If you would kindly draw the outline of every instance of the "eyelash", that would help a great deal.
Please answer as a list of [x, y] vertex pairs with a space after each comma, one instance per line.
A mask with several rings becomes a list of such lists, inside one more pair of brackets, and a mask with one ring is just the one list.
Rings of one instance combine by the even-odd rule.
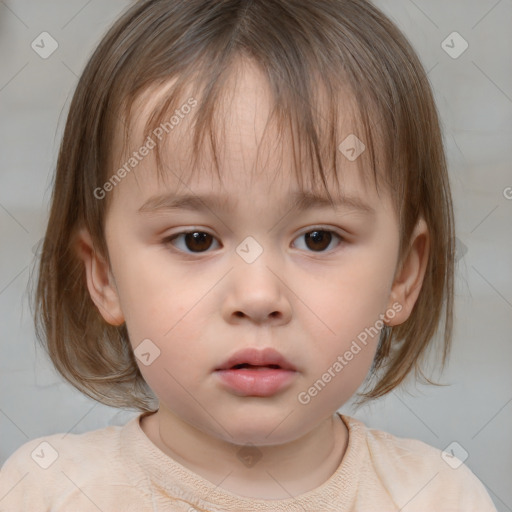
[[[177, 233], [176, 233], [163, 239], [163, 243], [166, 245], [171, 245], [179, 252], [183, 253], [187, 255], [198, 255], [210, 252], [208, 247], [205, 251], [193, 252], [187, 252], [176, 248], [172, 242], [178, 238], [184, 235], [195, 233], [199, 233], [209, 235], [216, 239], [212, 234], [207, 231], [199, 229], [194, 229]], [[328, 233], [339, 239], [338, 247], [341, 243], [345, 241], [344, 237], [337, 233], [333, 230], [325, 227], [319, 226], [315, 226], [314, 228], [303, 232], [296, 237], [299, 238], [307, 234], [310, 234], [315, 232]], [[331, 252], [336, 249], [330, 249], [332, 250], [314, 251], [307, 251], [309, 252], [321, 254], [327, 252]], [[332, 241], [333, 240], [329, 241], [329, 246]]]

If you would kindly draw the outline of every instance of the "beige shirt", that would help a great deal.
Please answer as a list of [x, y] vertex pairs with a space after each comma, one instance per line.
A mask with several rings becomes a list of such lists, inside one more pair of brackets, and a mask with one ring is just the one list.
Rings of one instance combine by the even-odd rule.
[[441, 451], [418, 440], [399, 438], [378, 430], [368, 428], [361, 422], [349, 416], [340, 415], [348, 429], [348, 446], [342, 461], [335, 473], [319, 487], [293, 498], [278, 500], [251, 499], [228, 492], [181, 465], [154, 445], [140, 427], [140, 414], [123, 426], [111, 426], [81, 434], [56, 434], [32, 440], [24, 444], [9, 457], [0, 471], [0, 512], [7, 512], [169, 512], [246, 512], [250, 511], [283, 512], [390, 512], [394, 511], [411, 512], [497, 512], [483, 485], [466, 465], [455, 459], [443, 459]]

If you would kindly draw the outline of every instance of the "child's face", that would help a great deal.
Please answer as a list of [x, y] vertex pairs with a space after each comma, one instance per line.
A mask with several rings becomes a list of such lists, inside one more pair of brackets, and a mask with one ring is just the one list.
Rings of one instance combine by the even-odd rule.
[[[277, 444], [299, 438], [328, 417], [352, 396], [367, 375], [377, 346], [383, 315], [392, 308], [395, 324], [404, 320], [411, 308], [405, 303], [398, 306], [393, 281], [398, 256], [399, 232], [390, 197], [362, 184], [356, 164], [346, 159], [341, 182], [343, 195], [353, 196], [373, 209], [374, 213], [340, 205], [338, 210], [319, 206], [292, 211], [288, 198], [299, 189], [293, 174], [291, 153], [285, 153], [281, 163], [276, 154], [261, 152], [256, 174], [251, 174], [258, 141], [268, 116], [266, 84], [257, 72], [248, 69], [232, 102], [221, 163], [224, 184], [223, 188], [212, 173], [198, 172], [192, 181], [187, 178], [185, 147], [190, 139], [179, 139], [180, 125], [164, 140], [170, 166], [188, 185], [184, 186], [170, 171], [168, 183], [159, 185], [150, 154], [118, 185], [106, 221], [106, 237], [112, 268], [111, 282], [101, 292], [91, 291], [105, 319], [113, 323], [126, 322], [133, 349], [145, 342], [143, 360], [156, 358], [148, 366], [137, 360], [143, 376], [159, 398], [160, 408], [209, 434], [233, 443]], [[225, 385], [216, 369], [236, 352], [247, 347], [276, 349], [296, 368], [280, 389], [268, 396], [251, 396]], [[137, 211], [151, 196], [165, 194], [218, 195], [221, 208], [160, 210], [153, 212]], [[196, 240], [181, 235], [171, 243], [165, 239], [188, 230], [209, 233]], [[332, 196], [339, 197], [334, 181], [329, 182]], [[312, 231], [331, 230], [332, 240], [325, 231], [314, 237]], [[139, 119], [136, 129], [141, 129], [144, 119]], [[255, 261], [246, 260], [261, 251]]]

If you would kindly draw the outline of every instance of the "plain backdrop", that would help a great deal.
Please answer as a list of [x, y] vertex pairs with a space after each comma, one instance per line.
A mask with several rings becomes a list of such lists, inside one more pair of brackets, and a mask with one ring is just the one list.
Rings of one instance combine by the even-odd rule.
[[[455, 207], [458, 251], [454, 344], [450, 364], [440, 379], [446, 387], [423, 386], [412, 382], [368, 406], [356, 410], [348, 403], [340, 411], [357, 417], [368, 425], [399, 436], [419, 439], [442, 450], [450, 446], [468, 453], [465, 463], [482, 480], [500, 512], [512, 511], [512, 221], [512, 58], [512, 0], [381, 0], [376, 2], [408, 36], [427, 70], [441, 116]], [[44, 235], [57, 152], [70, 99], [86, 60], [110, 24], [131, 3], [126, 0], [0, 0], [0, 410], [0, 465], [23, 443], [34, 438], [60, 432], [80, 433], [109, 425], [125, 423], [137, 413], [105, 407], [81, 395], [57, 375], [36, 342], [28, 298], [29, 275], [37, 253], [37, 244]], [[49, 33], [59, 46], [48, 58], [42, 58], [31, 46], [43, 31]]]

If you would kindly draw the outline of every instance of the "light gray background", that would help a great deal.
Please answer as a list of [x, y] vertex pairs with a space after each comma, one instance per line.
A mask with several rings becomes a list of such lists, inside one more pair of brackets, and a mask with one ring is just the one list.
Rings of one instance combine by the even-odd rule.
[[[512, 174], [511, 170], [512, 152], [512, 0], [390, 0], [375, 3], [391, 16], [412, 42], [429, 73], [442, 119], [456, 213], [458, 251], [455, 337], [450, 366], [440, 379], [449, 386], [430, 387], [411, 384], [356, 412], [348, 403], [341, 411], [358, 417], [368, 425], [404, 437], [416, 438], [443, 450], [455, 440], [469, 453], [466, 463], [485, 485], [500, 512], [512, 510], [512, 364]], [[35, 246], [44, 235], [51, 190], [51, 181], [60, 139], [70, 98], [87, 58], [111, 22], [131, 3], [126, 0], [0, 0], [0, 325], [0, 465], [23, 443], [36, 437], [63, 432], [79, 433], [113, 424], [122, 424], [136, 414], [109, 408], [84, 397], [57, 376], [35, 341], [33, 322], [27, 300], [29, 275], [34, 263]], [[42, 59], [30, 46], [43, 31], [49, 32], [60, 46], [48, 59]], [[467, 50], [455, 60], [440, 45], [455, 30], [470, 44]]]

